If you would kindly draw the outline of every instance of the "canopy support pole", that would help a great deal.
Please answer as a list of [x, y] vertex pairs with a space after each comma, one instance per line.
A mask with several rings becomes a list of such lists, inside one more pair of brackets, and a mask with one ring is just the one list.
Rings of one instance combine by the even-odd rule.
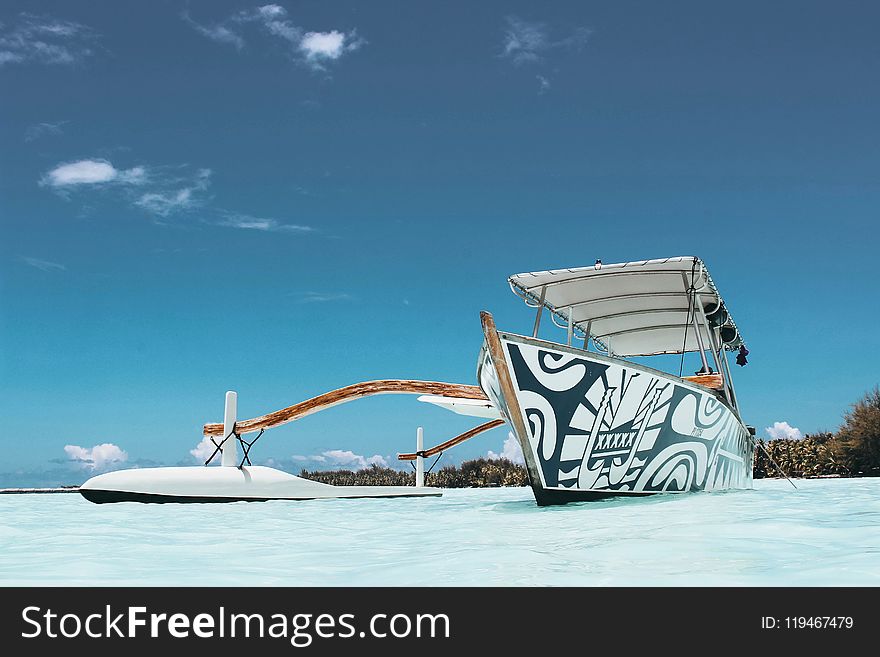
[[[689, 310], [699, 305], [702, 312], [705, 312], [694, 285], [694, 276], [692, 270], [692, 278], [689, 282], [687, 275], [682, 271], [681, 274], [686, 293], [689, 299]], [[695, 309], [691, 314], [692, 323], [695, 331], [704, 372], [708, 373], [710, 369], [705, 353], [705, 349], [696, 316]], [[686, 337], [683, 347], [683, 354], [686, 350]]]
[[728, 377], [725, 373], [719, 357], [719, 349], [715, 337], [715, 333], [710, 325], [704, 309], [701, 303], [698, 305], [703, 322], [708, 334], [710, 344], [710, 348], [718, 373], [722, 375], [722, 380], [724, 384], [724, 392], [729, 404], [734, 405], [732, 397], [730, 393], [728, 382]]
[[537, 337], [543, 312], [546, 295], [546, 286], [541, 287], [541, 292], [539, 302], [537, 309], [537, 313], [534, 325], [532, 337]]
[[568, 313], [567, 338], [567, 345], [572, 347], [573, 335], [573, 308], [569, 306]]
[[739, 412], [738, 402], [727, 356], [721, 348], [722, 361], [725, 367], [724, 379], [729, 383], [730, 390], [732, 397], [732, 403], [738, 414]]
[[[694, 313], [693, 320], [693, 324], [697, 339], [704, 371], [708, 373], [710, 369], [705, 353], [705, 349], [700, 330], [696, 317]], [[699, 304], [698, 299], [697, 302]]]

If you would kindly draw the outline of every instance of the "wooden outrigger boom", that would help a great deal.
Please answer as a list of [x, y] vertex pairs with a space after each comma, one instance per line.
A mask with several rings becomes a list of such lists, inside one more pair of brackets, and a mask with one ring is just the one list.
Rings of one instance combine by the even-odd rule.
[[413, 461], [420, 455], [424, 457], [430, 457], [458, 445], [465, 441], [491, 429], [500, 426], [506, 422], [502, 419], [495, 419], [473, 428], [449, 440], [439, 444], [420, 453], [408, 453], [398, 454], [397, 459], [403, 461]]
[[[390, 379], [392, 380], [377, 380], [358, 383], [334, 390], [265, 415], [235, 423], [235, 432], [239, 435], [256, 432], [288, 423], [330, 407], [364, 397], [382, 394], [427, 394], [466, 399], [489, 400], [479, 386], [428, 381]], [[203, 432], [205, 436], [224, 436], [224, 425], [220, 423], [209, 423], [204, 425]]]

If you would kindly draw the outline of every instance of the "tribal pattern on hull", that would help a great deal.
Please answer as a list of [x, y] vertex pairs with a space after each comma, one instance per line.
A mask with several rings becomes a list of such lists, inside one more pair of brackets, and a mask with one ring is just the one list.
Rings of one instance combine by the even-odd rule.
[[[590, 358], [587, 352], [574, 353], [502, 339], [528, 436], [518, 436], [525, 454], [539, 474], [543, 488], [631, 493], [674, 492], [751, 487], [753, 441], [735, 415], [709, 391], [703, 392], [681, 385], [658, 373]], [[494, 401], [501, 395], [496, 385], [485, 390]], [[497, 399], [497, 405], [506, 411], [508, 405]]]

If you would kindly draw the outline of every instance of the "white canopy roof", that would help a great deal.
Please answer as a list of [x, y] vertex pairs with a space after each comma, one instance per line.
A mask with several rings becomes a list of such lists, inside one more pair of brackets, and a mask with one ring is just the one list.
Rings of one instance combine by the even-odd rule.
[[[620, 356], [674, 354], [700, 349], [692, 320], [690, 295], [694, 293], [714, 329], [715, 337], [729, 350], [738, 349], [742, 342], [737, 329], [703, 263], [699, 258], [688, 256], [623, 263], [517, 274], [509, 278], [512, 289], [530, 305], [547, 307], [566, 327], [571, 311], [574, 328], [584, 335], [588, 333], [597, 344]], [[711, 343], [698, 308], [694, 308], [704, 346], [710, 348]]]

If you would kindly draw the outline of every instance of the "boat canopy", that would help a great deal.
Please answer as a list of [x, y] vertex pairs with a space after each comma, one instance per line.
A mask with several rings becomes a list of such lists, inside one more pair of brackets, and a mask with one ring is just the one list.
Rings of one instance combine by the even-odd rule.
[[713, 343], [728, 350], [736, 350], [744, 343], [705, 266], [699, 258], [688, 256], [605, 265], [598, 261], [594, 266], [516, 274], [509, 278], [510, 287], [531, 306], [549, 308], [558, 326], [565, 329], [569, 326], [592, 339], [601, 349], [618, 356], [639, 356], [699, 351], [702, 345], [709, 349]]

